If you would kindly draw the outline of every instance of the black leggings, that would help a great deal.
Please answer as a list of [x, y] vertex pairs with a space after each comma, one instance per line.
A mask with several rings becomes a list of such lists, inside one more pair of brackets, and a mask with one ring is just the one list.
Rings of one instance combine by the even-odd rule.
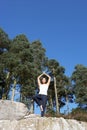
[[47, 95], [38, 94], [34, 96], [33, 95], [33, 99], [40, 107], [42, 104], [43, 110], [42, 112], [41, 110], [41, 116], [43, 117], [45, 112], [47, 101]]

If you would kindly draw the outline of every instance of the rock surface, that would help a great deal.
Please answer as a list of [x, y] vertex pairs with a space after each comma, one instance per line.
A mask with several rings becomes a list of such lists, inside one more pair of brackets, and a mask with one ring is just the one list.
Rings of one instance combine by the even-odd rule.
[[12, 101], [8, 100], [0, 100], [0, 120], [15, 120], [13, 119], [17, 120], [22, 118], [27, 114], [28, 110], [28, 108], [26, 107], [27, 106], [22, 103]]
[[75, 120], [65, 119], [61, 117], [62, 118], [48, 117], [50, 118], [44, 117], [40, 117], [40, 115], [30, 114], [31, 115], [26, 115], [28, 111], [27, 107], [24, 104], [16, 102], [6, 101], [2, 101], [1, 99], [0, 104], [0, 130], [87, 130], [87, 123], [85, 122], [80, 122]]
[[9, 120], [0, 120], [0, 130], [87, 130], [87, 123], [83, 122], [79, 122], [75, 120], [66, 120], [63, 118], [54, 118], [38, 117], [34, 118], [36, 117], [29, 117], [24, 119], [18, 120], [11, 120], [13, 121]]

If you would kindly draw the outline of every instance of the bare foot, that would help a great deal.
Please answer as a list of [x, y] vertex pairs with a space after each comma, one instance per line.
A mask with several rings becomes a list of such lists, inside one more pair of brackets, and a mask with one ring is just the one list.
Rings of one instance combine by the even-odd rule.
[[41, 104], [40, 106], [40, 110], [43, 111], [43, 108]]

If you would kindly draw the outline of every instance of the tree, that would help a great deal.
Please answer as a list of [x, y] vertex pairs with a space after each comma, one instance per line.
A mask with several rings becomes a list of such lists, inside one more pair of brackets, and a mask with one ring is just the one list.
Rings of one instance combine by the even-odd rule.
[[[35, 95], [37, 91], [38, 92], [37, 78], [39, 74], [40, 75], [42, 73], [44, 65], [46, 61], [45, 49], [43, 48], [42, 44], [38, 39], [37, 41], [33, 41], [30, 45], [30, 46], [32, 50], [32, 54], [34, 62], [34, 66], [35, 74], [32, 69], [32, 74], [36, 77], [34, 77], [35, 91], [34, 89]], [[31, 103], [31, 106], [33, 106], [33, 103]]]
[[[37, 76], [43, 72], [44, 71], [49, 71], [47, 72], [51, 75], [52, 79], [50, 86], [49, 93], [49, 105], [51, 109], [54, 107], [55, 97], [56, 97], [56, 101], [57, 111], [59, 112], [60, 107], [62, 106], [61, 104], [61, 100], [62, 96], [66, 96], [66, 90], [65, 86], [68, 85], [69, 79], [68, 81], [68, 77], [64, 74], [65, 72], [65, 71], [64, 67], [60, 66], [60, 64], [54, 59], [49, 60], [45, 53], [46, 52], [45, 48], [43, 48], [42, 44], [39, 40], [33, 41], [34, 42], [30, 43], [27, 37], [23, 34], [17, 35], [14, 39], [10, 40], [8, 36], [1, 28], [0, 30], [0, 75], [3, 82], [4, 80], [4, 96], [8, 97], [8, 93], [10, 89], [10, 85], [13, 84], [14, 87], [12, 89], [12, 95], [11, 99], [14, 100], [14, 95], [16, 87], [16, 84], [20, 84], [21, 86], [21, 101], [25, 103], [29, 99], [35, 94], [37, 87], [38, 89], [37, 82]], [[54, 86], [56, 86], [56, 90], [55, 92]], [[56, 96], [55, 95], [56, 92]], [[54, 80], [55, 79], [57, 80]], [[55, 85], [54, 84], [55, 82]]]
[[42, 63], [44, 58], [45, 60], [45, 50], [42, 46], [41, 42], [39, 41], [35, 41], [31, 43], [28, 41], [27, 37], [23, 34], [17, 36], [12, 40], [10, 40], [10, 45], [8, 50], [2, 53], [0, 58], [1, 58], [0, 66], [5, 79], [6, 87], [5, 85], [5, 90], [6, 90], [4, 95], [7, 97], [10, 87], [11, 84], [13, 84], [12, 95], [12, 100], [14, 99], [14, 95], [15, 89], [16, 84], [21, 84], [21, 99], [26, 102], [26, 100], [32, 97], [36, 90], [37, 86], [36, 82], [37, 80], [37, 76], [42, 73]]
[[[7, 86], [6, 89], [9, 90], [9, 88], [10, 84], [14, 83], [14, 80], [16, 80], [16, 84], [18, 82], [22, 84], [23, 88], [22, 86], [22, 90], [27, 83], [28, 85], [30, 81], [30, 85], [32, 81], [33, 82], [34, 81], [30, 80], [32, 78], [32, 74], [30, 70], [31, 69], [33, 70], [34, 65], [33, 64], [33, 59], [31, 50], [29, 46], [29, 43], [25, 35], [18, 35], [20, 36], [16, 36], [16, 38], [14, 38], [10, 45], [10, 46], [9, 50], [3, 53], [2, 52], [1, 59], [1, 64], [2, 70], [7, 70], [7, 72], [5, 71], [6, 72], [5, 75], [6, 75], [5, 77]], [[22, 91], [22, 93], [24, 96], [28, 95], [28, 90], [27, 92], [25, 88], [24, 90], [26, 91]], [[7, 76], [8, 74], [9, 72], [9, 76]], [[29, 89], [31, 88], [29, 87], [28, 87]]]
[[71, 76], [74, 88], [74, 92], [76, 97], [76, 102], [79, 103], [79, 106], [83, 105], [87, 105], [87, 67], [84, 66], [80, 64], [79, 64], [75, 66], [75, 69], [73, 73], [72, 72], [72, 76]]
[[[6, 74], [4, 73], [5, 71], [5, 63], [4, 56], [3, 55], [7, 52], [8, 52], [10, 47], [11, 41], [8, 36], [7, 33], [4, 32], [2, 28], [0, 28], [0, 75], [2, 82], [1, 80], [3, 88], [3, 89], [0, 90], [3, 90], [4, 89], [4, 92], [5, 94], [7, 90], [5, 86], [6, 86], [5, 82]], [[2, 91], [2, 93], [3, 93], [3, 92]]]
[[7, 34], [7, 33], [4, 32], [2, 28], [0, 28], [0, 54], [1, 54], [6, 51], [9, 50], [10, 44], [10, 40]]
[[31, 48], [33, 52], [32, 54], [33, 54], [34, 61], [35, 67], [38, 71], [36, 72], [39, 74], [41, 74], [44, 66], [46, 62], [46, 57], [45, 53], [46, 51], [44, 47], [43, 49], [42, 43], [38, 40], [33, 42], [32, 41]]
[[[50, 94], [53, 96], [50, 96], [54, 99], [55, 97], [56, 105], [56, 111], [59, 115], [59, 110], [61, 106], [61, 97], [64, 96], [65, 96], [65, 89], [67, 88], [63, 87], [69, 83], [68, 77], [67, 77], [64, 75], [65, 69], [61, 66], [60, 65], [56, 60], [52, 59], [50, 60], [48, 60], [47, 66], [50, 72], [51, 74], [52, 72], [53, 81], [51, 82], [54, 82], [54, 90], [52, 90]], [[50, 89], [52, 87], [51, 85]], [[54, 94], [55, 92], [55, 96]]]
[[10, 52], [14, 54], [13, 55], [17, 57], [15, 60], [16, 61], [16, 65], [13, 69], [15, 79], [19, 79], [18, 80], [21, 85], [21, 93], [22, 97], [21, 99], [23, 100], [27, 98], [32, 96], [34, 94], [35, 86], [35, 82], [34, 84], [36, 72], [34, 65], [34, 61], [32, 49], [31, 50], [30, 44], [27, 38], [24, 34], [22, 34], [17, 36], [13, 39], [13, 42], [10, 50]]

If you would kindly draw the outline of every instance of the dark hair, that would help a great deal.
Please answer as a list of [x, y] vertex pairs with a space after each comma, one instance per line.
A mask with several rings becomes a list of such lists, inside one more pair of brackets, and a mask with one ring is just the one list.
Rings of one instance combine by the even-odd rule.
[[47, 76], [43, 76], [40, 78], [40, 82], [43, 83], [42, 81], [44, 77], [46, 80], [46, 84], [48, 80], [48, 77]]

